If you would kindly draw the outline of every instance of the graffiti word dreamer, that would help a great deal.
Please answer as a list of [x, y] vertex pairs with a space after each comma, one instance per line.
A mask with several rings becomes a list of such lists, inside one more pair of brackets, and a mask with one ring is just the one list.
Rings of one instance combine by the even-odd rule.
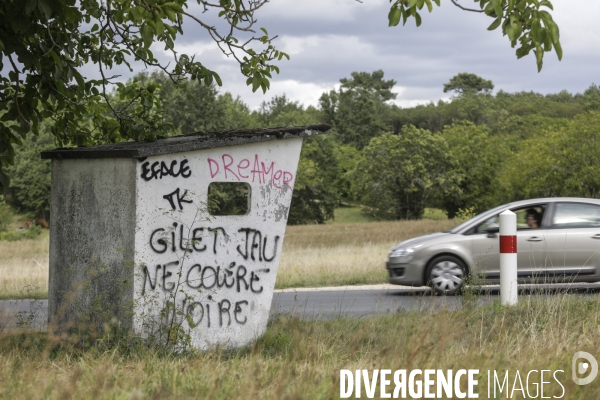
[[230, 179], [234, 178], [238, 181], [251, 179], [252, 182], [265, 183], [269, 183], [278, 188], [289, 184], [293, 181], [294, 176], [291, 172], [277, 168], [274, 162], [266, 163], [260, 160], [258, 154], [255, 154], [253, 162], [246, 158], [236, 161], [230, 154], [223, 154], [219, 159], [207, 158], [208, 165], [211, 178], [219, 177], [220, 178]]

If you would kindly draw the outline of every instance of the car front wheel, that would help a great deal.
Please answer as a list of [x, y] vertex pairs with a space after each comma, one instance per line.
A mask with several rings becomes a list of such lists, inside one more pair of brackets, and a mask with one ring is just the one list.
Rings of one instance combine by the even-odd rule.
[[463, 285], [466, 275], [466, 268], [464, 263], [458, 257], [447, 255], [434, 258], [429, 264], [426, 275], [426, 279], [428, 283], [437, 294], [442, 294], [451, 295], [459, 293]]

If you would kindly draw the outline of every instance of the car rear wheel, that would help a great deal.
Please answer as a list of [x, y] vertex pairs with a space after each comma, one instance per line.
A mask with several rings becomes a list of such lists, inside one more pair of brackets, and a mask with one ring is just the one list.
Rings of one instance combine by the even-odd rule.
[[458, 257], [447, 255], [434, 258], [429, 264], [426, 275], [426, 279], [428, 283], [432, 288], [436, 294], [440, 294], [453, 295], [459, 293], [466, 277], [466, 268], [464, 263]]

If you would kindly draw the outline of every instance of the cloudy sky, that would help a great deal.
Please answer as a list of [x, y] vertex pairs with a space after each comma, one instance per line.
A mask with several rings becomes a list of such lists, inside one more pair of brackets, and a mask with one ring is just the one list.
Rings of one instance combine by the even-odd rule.
[[[278, 36], [277, 47], [291, 55], [291, 61], [280, 61], [281, 74], [273, 77], [270, 91], [253, 93], [240, 73], [236, 62], [223, 56], [201, 28], [189, 23], [184, 26], [185, 35], [175, 43], [179, 51], [194, 55], [208, 67], [218, 72], [223, 80], [222, 90], [240, 96], [252, 109], [275, 95], [285, 94], [291, 99], [306, 105], [316, 105], [321, 94], [336, 87], [340, 78], [349, 77], [352, 71], [371, 71], [383, 69], [386, 78], [396, 80], [397, 104], [404, 107], [449, 98], [442, 90], [443, 84], [458, 72], [471, 72], [493, 81], [497, 90], [554, 93], [564, 89], [574, 93], [583, 91], [593, 83], [600, 84], [600, 29], [596, 24], [600, 14], [600, 0], [552, 0], [555, 10], [552, 14], [560, 28], [563, 59], [560, 63], [554, 53], [546, 53], [542, 72], [538, 74], [533, 54], [518, 61], [508, 40], [499, 29], [491, 32], [485, 29], [494, 20], [481, 14], [462, 11], [446, 0], [430, 14], [424, 10], [422, 27], [416, 28], [413, 21], [408, 21], [406, 26], [387, 27], [387, 15], [390, 4], [388, 0], [364, 0], [360, 3], [354, 0], [272, 0], [256, 14], [259, 26]], [[203, 18], [212, 18], [197, 8], [190, 8], [191, 12]], [[469, 0], [460, 0], [467, 7], [474, 3]], [[156, 47], [155, 54], [160, 53], [160, 47]]]

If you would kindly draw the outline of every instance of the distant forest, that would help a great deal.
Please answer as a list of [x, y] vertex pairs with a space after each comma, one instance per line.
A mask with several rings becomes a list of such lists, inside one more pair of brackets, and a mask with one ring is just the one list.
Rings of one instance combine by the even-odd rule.
[[[460, 73], [443, 86], [452, 95], [451, 100], [408, 108], [400, 108], [392, 103], [395, 80], [385, 80], [383, 71], [355, 72], [340, 80], [341, 88], [321, 94], [318, 107], [306, 106], [277, 95], [252, 112], [242, 100], [227, 93], [219, 93], [216, 87], [195, 84], [175, 85], [163, 73], [139, 74], [134, 79], [142, 85], [150, 83], [157, 86], [162, 104], [154, 116], [172, 126], [173, 135], [239, 128], [293, 126], [327, 123], [333, 127], [331, 134], [305, 138], [294, 189], [289, 224], [322, 223], [334, 217], [334, 208], [344, 204], [361, 205], [365, 213], [377, 218], [391, 220], [421, 218], [426, 207], [443, 209], [449, 218], [479, 212], [508, 201], [533, 197], [560, 196], [600, 197], [600, 88], [594, 84], [582, 93], [573, 94], [566, 91], [545, 95], [532, 92], [508, 93], [500, 90], [493, 95], [493, 83], [474, 74]], [[4, 199], [13, 209], [37, 218], [49, 218], [50, 164], [39, 157], [41, 151], [55, 147], [50, 124], [45, 124], [39, 137], [30, 135], [16, 151], [15, 164], [8, 169], [12, 181]]]

